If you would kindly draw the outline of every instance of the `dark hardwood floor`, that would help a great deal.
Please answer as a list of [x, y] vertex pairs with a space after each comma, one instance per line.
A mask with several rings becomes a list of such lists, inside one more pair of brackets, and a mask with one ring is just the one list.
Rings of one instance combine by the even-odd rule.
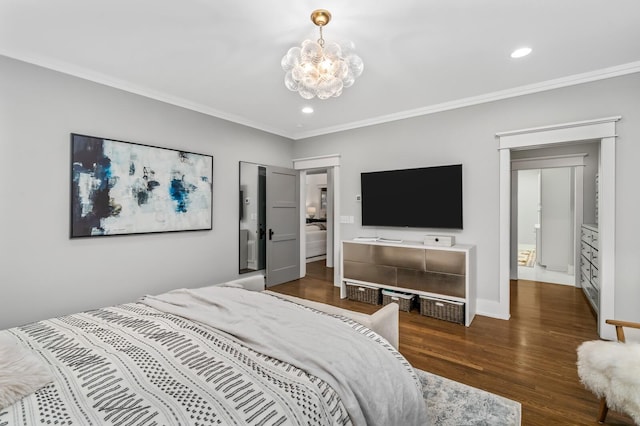
[[[522, 425], [586, 425], [599, 424], [595, 421], [599, 400], [580, 384], [576, 369], [576, 348], [583, 341], [598, 339], [595, 319], [580, 289], [568, 286], [520, 280], [511, 282], [511, 319], [507, 321], [477, 315], [469, 328], [463, 326], [423, 316], [416, 311], [400, 313], [400, 351], [415, 367], [518, 401], [522, 404]], [[302, 279], [270, 288], [271, 290], [371, 314], [380, 307], [339, 298], [339, 288], [331, 284], [333, 271], [324, 267], [324, 261], [307, 264], [307, 276]], [[610, 410], [606, 425], [634, 425], [633, 420], [619, 413]]]

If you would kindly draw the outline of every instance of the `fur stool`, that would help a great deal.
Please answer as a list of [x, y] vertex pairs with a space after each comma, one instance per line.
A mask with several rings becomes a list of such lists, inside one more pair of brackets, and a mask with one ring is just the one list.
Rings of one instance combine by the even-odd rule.
[[[577, 350], [578, 360], [577, 364], [579, 376], [585, 387], [601, 398], [606, 398], [606, 405], [610, 408], [630, 415], [636, 424], [640, 424], [640, 343], [625, 343], [602, 341], [589, 341], [580, 345]], [[604, 421], [604, 417], [600, 421]]]

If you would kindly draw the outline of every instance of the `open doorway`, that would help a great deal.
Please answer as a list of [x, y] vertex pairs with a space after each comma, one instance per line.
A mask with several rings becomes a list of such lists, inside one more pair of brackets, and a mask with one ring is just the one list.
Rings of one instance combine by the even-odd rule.
[[517, 203], [517, 262], [517, 279], [575, 286], [576, 282], [575, 274], [576, 246], [575, 220], [580, 214], [576, 214], [575, 173], [574, 167], [559, 167], [557, 168], [527, 169], [514, 171], [513, 183], [517, 185], [517, 195], [513, 201]]
[[[326, 207], [326, 213], [320, 213], [325, 215], [326, 219], [325, 225], [326, 229], [326, 250], [325, 259], [319, 261], [327, 281], [332, 281], [335, 286], [339, 286], [340, 280], [339, 249], [339, 202], [340, 155], [334, 154], [325, 156], [304, 158], [293, 160], [294, 168], [300, 171], [301, 209], [300, 223], [301, 231], [300, 258], [300, 278], [307, 275], [306, 250], [306, 229], [308, 217], [311, 211], [315, 217], [321, 209]], [[315, 209], [307, 210], [307, 174], [313, 175], [322, 171], [326, 171], [326, 186], [322, 184], [319, 187], [319, 199], [317, 207], [311, 204], [316, 203], [315, 197], [311, 198], [309, 207], [316, 207]]]
[[599, 142], [599, 155], [598, 174], [596, 200], [598, 222], [599, 272], [599, 301], [597, 314], [598, 332], [602, 339], [615, 339], [615, 328], [605, 323], [606, 318], [615, 318], [615, 181], [616, 123], [622, 117], [617, 116], [585, 121], [559, 124], [534, 128], [501, 132], [496, 134], [499, 144], [500, 170], [500, 224], [499, 303], [490, 307], [497, 317], [508, 319], [510, 315], [510, 287], [516, 256], [512, 256], [512, 251], [516, 248], [511, 216], [513, 189], [511, 184], [512, 166], [512, 155], [522, 150], [544, 147], [556, 147], [588, 141]]
[[600, 142], [594, 141], [567, 143], [559, 146], [512, 151], [511, 167], [512, 195], [511, 232], [513, 245], [511, 279], [520, 279], [581, 287], [580, 275], [581, 257], [580, 247], [581, 224], [594, 223], [597, 209], [597, 192], [596, 177], [599, 167]]
[[306, 214], [305, 223], [305, 253], [306, 263], [317, 262], [323, 260], [326, 262], [328, 247], [328, 241], [327, 234], [331, 231], [327, 229], [328, 198], [327, 181], [327, 169], [318, 169], [306, 171], [306, 186], [305, 209]]
[[333, 193], [333, 171], [329, 168], [319, 168], [304, 171], [305, 191], [305, 212], [303, 256], [305, 257], [304, 277], [318, 279], [324, 281], [333, 281], [333, 247], [334, 233], [333, 208], [334, 204]]

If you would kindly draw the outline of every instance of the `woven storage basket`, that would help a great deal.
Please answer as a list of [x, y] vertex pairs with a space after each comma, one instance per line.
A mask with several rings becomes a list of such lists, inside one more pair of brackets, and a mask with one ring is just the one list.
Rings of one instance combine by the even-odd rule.
[[396, 292], [388, 290], [382, 290], [382, 304], [386, 305], [390, 303], [397, 303], [400, 310], [408, 312], [411, 310], [415, 296], [411, 294], [403, 293]]
[[429, 297], [424, 296], [420, 296], [420, 313], [423, 315], [435, 318], [460, 324], [464, 324], [464, 310], [465, 306], [464, 303]]
[[363, 285], [351, 283], [346, 283], [347, 294], [347, 298], [351, 300], [363, 302], [376, 305], [380, 305], [380, 289], [375, 287], [371, 287]]

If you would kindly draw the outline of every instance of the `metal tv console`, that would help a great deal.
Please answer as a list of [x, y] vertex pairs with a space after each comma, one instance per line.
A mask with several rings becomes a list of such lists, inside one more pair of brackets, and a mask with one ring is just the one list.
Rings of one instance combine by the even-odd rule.
[[347, 297], [346, 288], [347, 283], [363, 285], [415, 294], [419, 296], [436, 298], [455, 303], [464, 303], [464, 325], [469, 326], [474, 318], [476, 309], [475, 245], [426, 246], [421, 242], [413, 242], [391, 243], [379, 241], [367, 241], [349, 240], [342, 242], [341, 261], [342, 265], [341, 288], [341, 298]]

